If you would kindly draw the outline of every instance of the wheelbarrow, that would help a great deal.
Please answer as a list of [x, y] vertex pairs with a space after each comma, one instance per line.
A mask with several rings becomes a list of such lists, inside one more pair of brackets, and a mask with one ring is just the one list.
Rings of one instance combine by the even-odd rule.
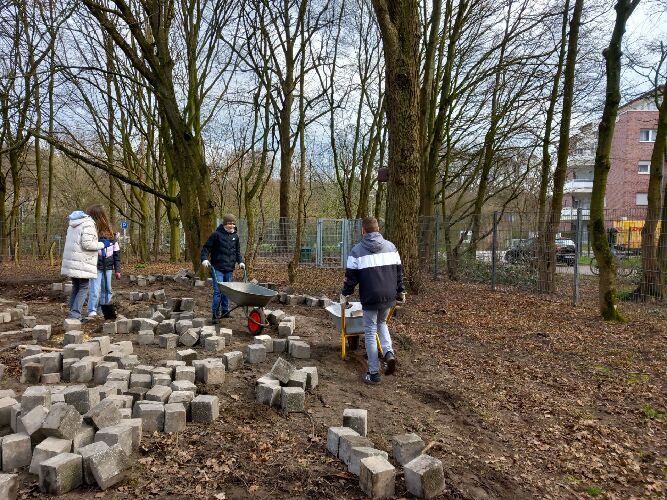
[[247, 329], [253, 335], [259, 335], [265, 327], [269, 326], [264, 312], [264, 308], [277, 294], [277, 292], [268, 288], [252, 283], [247, 283], [247, 275], [244, 269], [244, 282], [222, 282], [218, 280], [215, 269], [211, 266], [211, 270], [212, 278], [217, 282], [221, 292], [236, 305], [228, 311], [230, 312], [242, 306], [247, 320]]
[[[341, 357], [344, 361], [347, 357], [347, 347], [354, 351], [358, 348], [361, 336], [364, 336], [363, 317], [362, 307], [360, 302], [350, 302], [348, 309], [344, 302], [339, 304], [335, 303], [326, 308], [327, 311], [339, 330], [341, 335]], [[379, 336], [376, 331], [376, 339], [379, 354], [382, 358], [383, 353]], [[392, 317], [395, 308], [392, 307], [387, 318], [387, 322]]]

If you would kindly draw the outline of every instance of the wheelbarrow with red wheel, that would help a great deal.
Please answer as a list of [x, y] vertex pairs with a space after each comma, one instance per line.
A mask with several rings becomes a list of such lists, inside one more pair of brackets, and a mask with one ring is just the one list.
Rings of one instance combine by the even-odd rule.
[[[213, 279], [217, 281], [220, 291], [232, 301], [235, 305], [229, 312], [230, 312], [240, 307], [244, 307], [244, 314], [247, 320], [247, 327], [249, 332], [253, 335], [259, 335], [265, 327], [269, 326], [264, 312], [264, 308], [277, 294], [277, 292], [268, 288], [253, 283], [245, 282], [226, 282], [218, 281], [215, 270], [211, 267]], [[247, 275], [243, 277], [247, 280]]]

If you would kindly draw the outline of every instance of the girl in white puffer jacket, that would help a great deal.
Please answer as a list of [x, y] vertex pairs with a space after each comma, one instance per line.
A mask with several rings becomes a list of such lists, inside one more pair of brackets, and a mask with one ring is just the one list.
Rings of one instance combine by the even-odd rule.
[[104, 243], [98, 241], [96, 226], [94, 220], [83, 211], [74, 211], [69, 216], [69, 224], [63, 254], [61, 274], [70, 277], [72, 281], [72, 291], [70, 297], [68, 318], [81, 319], [81, 312], [85, 299], [88, 294], [89, 280], [97, 277], [97, 252], [104, 247]]

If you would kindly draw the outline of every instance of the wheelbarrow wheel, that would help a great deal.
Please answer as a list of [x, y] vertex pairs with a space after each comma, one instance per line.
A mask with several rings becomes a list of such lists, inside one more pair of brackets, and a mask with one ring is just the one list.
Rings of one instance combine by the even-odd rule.
[[356, 336], [353, 336], [347, 337], [348, 347], [350, 351], [356, 351], [359, 347], [359, 336], [354, 335]]
[[255, 336], [260, 334], [263, 330], [266, 323], [266, 317], [263, 309], [257, 308], [253, 308], [248, 315], [248, 320], [247, 327], [250, 333]]

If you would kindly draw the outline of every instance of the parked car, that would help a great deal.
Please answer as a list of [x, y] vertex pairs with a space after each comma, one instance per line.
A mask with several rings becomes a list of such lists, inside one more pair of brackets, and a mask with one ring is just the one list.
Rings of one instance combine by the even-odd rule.
[[[514, 264], [528, 263], [532, 265], [536, 263], [537, 259], [537, 238], [530, 238], [526, 240], [518, 240], [511, 248], [506, 251], [504, 258], [507, 263]], [[555, 241], [556, 259], [556, 263], [561, 263], [569, 266], [573, 266], [576, 258], [576, 248], [575, 244], [572, 240], [564, 239], [558, 239]]]

